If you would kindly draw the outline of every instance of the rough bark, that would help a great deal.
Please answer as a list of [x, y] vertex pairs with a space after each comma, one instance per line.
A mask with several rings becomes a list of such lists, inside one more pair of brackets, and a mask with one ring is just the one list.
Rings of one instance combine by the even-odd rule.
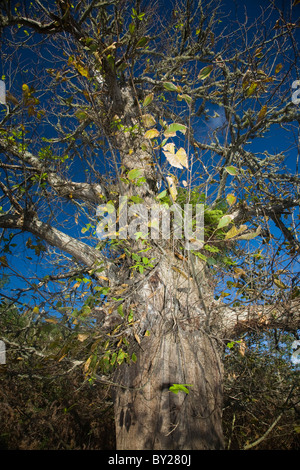
[[[222, 418], [222, 367], [216, 345], [207, 334], [198, 331], [190, 332], [179, 327], [152, 338], [145, 338], [141, 343], [141, 351], [135, 364], [122, 366], [117, 374], [118, 386], [115, 391], [115, 418], [117, 449], [162, 450], [198, 450], [223, 449]], [[173, 384], [190, 384], [190, 393], [180, 392], [176, 395], [168, 389]]]
[[[206, 330], [208, 310], [204, 308], [210, 296], [207, 279], [202, 265], [197, 267], [198, 271], [197, 281], [177, 268], [178, 262], [171, 253], [159, 262], [155, 271], [145, 282], [134, 299], [134, 310], [137, 323], [135, 332], [140, 338], [140, 344], [136, 343], [137, 363], [123, 364], [116, 374], [114, 382], [118, 384], [114, 390], [115, 414], [117, 449], [158, 449], [162, 450], [199, 449], [223, 449], [222, 420], [222, 369], [220, 344]], [[168, 389], [174, 384], [188, 384], [189, 394], [181, 391], [176, 395]], [[200, 300], [197, 285], [201, 281], [204, 299]]]

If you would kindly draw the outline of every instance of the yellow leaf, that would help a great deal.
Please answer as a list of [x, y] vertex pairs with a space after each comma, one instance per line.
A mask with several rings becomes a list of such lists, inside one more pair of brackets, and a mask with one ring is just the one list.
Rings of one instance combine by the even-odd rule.
[[141, 341], [140, 340], [139, 336], [135, 333], [134, 332], [134, 336], [136, 340], [138, 343], [139, 345]]
[[84, 342], [88, 337], [88, 335], [86, 334], [78, 334], [78, 337], [77, 337], [80, 342]]
[[9, 265], [7, 261], [7, 259], [5, 255], [4, 255], [0, 257], [0, 262], [1, 266], [6, 267], [10, 266]]
[[84, 365], [84, 368], [83, 369], [85, 373], [87, 373], [89, 369], [90, 364], [92, 359], [92, 356], [90, 356], [87, 360]]
[[209, 65], [201, 69], [198, 75], [198, 79], [199, 79], [203, 80], [209, 76], [213, 69], [213, 66], [211, 65]]
[[58, 362], [61, 362], [67, 355], [68, 354], [63, 354], [58, 360]]
[[76, 69], [80, 74], [81, 75], [87, 78], [89, 78], [89, 71], [85, 68], [79, 63], [74, 62], [74, 65]]
[[238, 235], [247, 229], [247, 226], [245, 225], [243, 225], [238, 228], [234, 226], [226, 233], [225, 238], [226, 239], [230, 239], [237, 236]]
[[234, 194], [228, 194], [226, 198], [227, 201], [230, 206], [233, 206], [231, 205], [235, 204], [237, 198], [236, 197]]
[[232, 276], [235, 278], [237, 278], [241, 276], [246, 274], [244, 270], [242, 268], [238, 268], [234, 267], [234, 272], [236, 273]]
[[175, 144], [173, 143], [169, 143], [164, 146], [163, 147], [164, 150], [169, 152], [173, 154], [175, 153]]
[[143, 117], [142, 118], [144, 126], [147, 128], [153, 127], [156, 123], [155, 118], [150, 114], [145, 114], [141, 116]]
[[278, 73], [279, 73], [283, 66], [280, 62], [276, 67], [275, 70], [276, 75]]
[[23, 84], [22, 86], [22, 90], [26, 96], [27, 95], [29, 94], [29, 88], [27, 84]]
[[258, 115], [258, 122], [262, 120], [266, 114], [267, 110], [267, 106], [265, 104], [261, 109]]
[[286, 285], [283, 283], [278, 279], [274, 279], [274, 284], [278, 287], [282, 289], [286, 289]]
[[248, 97], [252, 95], [255, 91], [258, 85], [256, 82], [253, 82], [248, 89], [246, 93]]
[[115, 50], [116, 48], [116, 42], [114, 42], [106, 48], [102, 53], [103, 56], [106, 52], [112, 51], [110, 50]]
[[57, 324], [59, 322], [55, 319], [45, 319], [45, 322], [55, 324]]
[[254, 238], [260, 234], [261, 230], [261, 226], [259, 226], [255, 232], [250, 232], [243, 235], [241, 235], [237, 238], [240, 240], [250, 240]]
[[239, 351], [242, 356], [244, 356], [245, 355], [246, 345], [245, 341], [243, 340], [241, 340], [239, 344]]
[[172, 143], [168, 143], [170, 144], [166, 144], [163, 148], [164, 150], [163, 152], [167, 159], [170, 164], [171, 165], [177, 168], [182, 169], [183, 167], [188, 168], [187, 154], [183, 148], [180, 148], [174, 155], [174, 144]]
[[176, 157], [183, 167], [188, 168], [188, 162], [187, 155], [185, 149], [181, 147], [176, 153]]
[[175, 179], [172, 175], [171, 177], [166, 177], [167, 183], [168, 181], [169, 189], [170, 193], [172, 198], [174, 202], [176, 201], [177, 193], [177, 191], [175, 183]]
[[172, 270], [174, 270], [174, 271], [179, 273], [181, 275], [186, 279], [188, 279], [188, 276], [181, 270], [177, 267], [176, 266], [172, 266]]
[[156, 129], [151, 129], [147, 131], [144, 135], [144, 137], [148, 139], [152, 139], [159, 136], [159, 131]]
[[254, 56], [257, 57], [261, 56], [261, 54], [263, 47], [258, 47], [260, 48], [256, 49]]

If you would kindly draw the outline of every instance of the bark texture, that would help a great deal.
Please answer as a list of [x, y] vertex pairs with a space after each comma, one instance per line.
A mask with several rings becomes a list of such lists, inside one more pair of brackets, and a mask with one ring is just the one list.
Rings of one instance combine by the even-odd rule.
[[[141, 345], [142, 349], [137, 362], [132, 365], [124, 365], [118, 372], [118, 381], [120, 385], [115, 392], [115, 412], [117, 448], [121, 450], [126, 449], [161, 450], [198, 450], [223, 449], [222, 420], [222, 365], [214, 342], [205, 334], [196, 331], [192, 333], [178, 327], [177, 331], [171, 330], [156, 338], [146, 338]], [[191, 384], [190, 393], [179, 392], [177, 395], [169, 391], [169, 387], [174, 383], [185, 384]]]
[[[156, 271], [145, 281], [135, 298], [137, 321], [136, 334], [141, 338], [140, 343], [136, 345], [137, 362], [121, 366], [117, 372], [114, 380], [117, 385], [114, 391], [115, 414], [117, 449], [177, 450], [184, 449], [223, 449], [222, 420], [222, 364], [220, 358], [219, 343], [209, 335], [206, 328], [208, 311], [201, 304], [195, 279], [187, 275], [176, 266], [176, 258], [171, 253], [161, 260]], [[202, 281], [204, 302], [210, 297], [207, 280], [204, 273], [203, 266], [199, 264], [197, 282]], [[182, 391], [175, 394], [168, 389], [174, 384], [187, 384], [188, 394]], [[149, 336], [144, 335], [147, 330]]]

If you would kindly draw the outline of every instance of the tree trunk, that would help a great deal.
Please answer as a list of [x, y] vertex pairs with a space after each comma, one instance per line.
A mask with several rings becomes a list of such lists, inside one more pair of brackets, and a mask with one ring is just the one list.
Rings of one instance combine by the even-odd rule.
[[[137, 363], [123, 364], [116, 374], [114, 396], [117, 449], [154, 450], [186, 450], [223, 449], [222, 424], [222, 366], [218, 344], [206, 331], [207, 310], [202, 308], [198, 293], [193, 279], [176, 270], [175, 257], [171, 255], [159, 263], [159, 269], [146, 279], [135, 300], [135, 311], [138, 327], [136, 333], [141, 337], [140, 344], [136, 343]], [[177, 395], [168, 389], [174, 384], [187, 384], [188, 394], [180, 390]], [[202, 284], [205, 288], [205, 277], [198, 272], [198, 281], [202, 276]], [[149, 331], [150, 335], [145, 335], [145, 331]]]
[[[178, 328], [177, 330], [171, 329], [160, 336], [153, 338], [146, 338], [141, 344], [142, 350], [136, 363], [131, 365], [123, 365], [118, 372], [118, 382], [121, 386], [116, 388], [114, 400], [115, 406], [116, 438], [117, 450], [214, 450], [223, 448], [222, 421], [222, 364], [215, 344], [206, 334], [198, 331], [191, 332]], [[190, 394], [181, 391], [176, 395], [168, 389], [173, 384], [190, 384]]]

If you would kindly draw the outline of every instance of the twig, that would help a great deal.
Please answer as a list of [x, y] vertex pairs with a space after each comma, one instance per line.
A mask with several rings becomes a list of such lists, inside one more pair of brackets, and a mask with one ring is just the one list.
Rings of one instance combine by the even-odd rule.
[[259, 444], [269, 435], [273, 428], [274, 428], [281, 418], [283, 414], [283, 411], [274, 421], [265, 433], [258, 439], [252, 443], [245, 446], [244, 446], [243, 450], [248, 450], [253, 447], [257, 446]]

